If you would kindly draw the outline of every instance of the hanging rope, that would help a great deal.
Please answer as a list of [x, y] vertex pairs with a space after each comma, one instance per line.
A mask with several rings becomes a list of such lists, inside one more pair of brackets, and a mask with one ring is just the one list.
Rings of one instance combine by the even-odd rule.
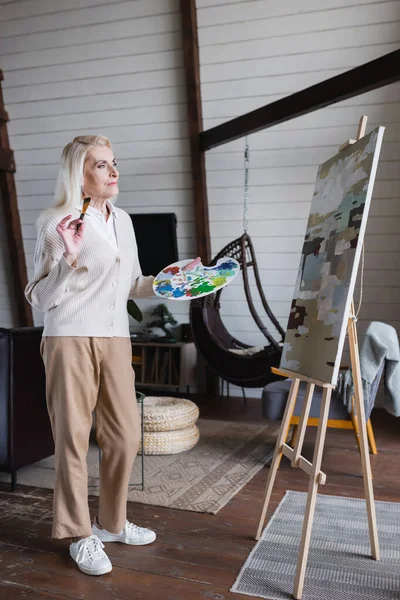
[[244, 194], [243, 217], [243, 229], [245, 233], [247, 233], [248, 225], [248, 190], [249, 168], [249, 158], [250, 160], [249, 152], [249, 148], [247, 134], [245, 137], [244, 168]]

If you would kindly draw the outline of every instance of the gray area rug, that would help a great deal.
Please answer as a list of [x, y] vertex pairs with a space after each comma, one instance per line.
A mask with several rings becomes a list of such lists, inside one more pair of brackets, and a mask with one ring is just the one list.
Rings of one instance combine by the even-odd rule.
[[[323, 495], [318, 495], [303, 596], [303, 600], [398, 600], [400, 596], [400, 503], [376, 502], [379, 539], [382, 559], [376, 562], [371, 558], [366, 507], [365, 500]], [[289, 491], [284, 497], [243, 567], [231, 591], [270, 600], [288, 600], [293, 598], [292, 593], [307, 494]]]
[[[200, 431], [200, 439], [197, 445], [188, 452], [167, 456], [145, 456], [145, 490], [141, 491], [136, 485], [131, 488], [127, 500], [136, 502], [198, 512], [217, 513], [263, 466], [272, 456], [280, 423], [270, 423], [263, 421], [258, 424], [199, 419], [197, 423]], [[55, 474], [53, 456], [18, 470], [18, 484], [50, 489], [54, 488]], [[99, 495], [98, 455], [98, 448], [94, 444], [90, 446], [88, 455], [89, 495]], [[141, 482], [141, 459], [140, 454], [136, 459], [131, 478], [131, 483]], [[10, 475], [0, 473], [0, 481], [10, 481]]]

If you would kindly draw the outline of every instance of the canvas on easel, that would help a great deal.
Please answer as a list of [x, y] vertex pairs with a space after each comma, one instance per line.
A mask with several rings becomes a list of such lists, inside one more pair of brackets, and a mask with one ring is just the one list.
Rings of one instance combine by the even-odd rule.
[[[360, 434], [360, 452], [372, 555], [378, 561], [380, 557], [371, 470], [369, 458], [354, 307], [352, 299], [384, 130], [381, 126], [365, 136], [366, 117], [361, 117], [356, 140], [350, 140], [341, 147], [339, 153], [320, 166], [309, 217], [282, 356], [279, 373], [293, 379], [265, 488], [261, 514], [255, 539], [260, 538], [275, 479], [282, 455], [290, 459], [292, 467], [301, 468], [309, 477], [308, 493], [294, 584], [294, 597], [299, 600], [302, 596], [318, 487], [327, 481], [321, 466], [332, 391], [336, 384], [346, 331], [349, 335], [349, 345], [354, 384], [354, 402]], [[301, 455], [315, 385], [321, 386], [323, 391], [317, 432], [312, 463]], [[307, 383], [296, 441], [293, 448], [285, 443], [301, 380]]]
[[328, 383], [336, 384], [347, 326], [347, 317], [350, 308], [357, 272], [384, 128], [379, 127], [337, 154], [319, 167], [316, 182], [287, 329], [280, 367]]

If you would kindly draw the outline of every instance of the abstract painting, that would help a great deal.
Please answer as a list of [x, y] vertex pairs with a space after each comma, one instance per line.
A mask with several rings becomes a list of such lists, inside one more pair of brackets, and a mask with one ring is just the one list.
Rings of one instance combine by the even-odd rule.
[[240, 265], [236, 260], [229, 257], [225, 257], [218, 260], [217, 264], [211, 267], [205, 267], [201, 262], [192, 269], [188, 271], [183, 271], [182, 267], [186, 265], [189, 261], [185, 260], [180, 261], [169, 266], [162, 270], [156, 277], [153, 284], [153, 288], [156, 295], [172, 300], [190, 300], [214, 293], [229, 284], [237, 275], [240, 271]]
[[383, 126], [379, 127], [330, 159], [319, 167], [302, 252], [280, 365], [283, 368], [325, 383], [336, 385], [338, 372], [345, 338], [349, 311], [354, 289], [372, 192], [384, 130]]

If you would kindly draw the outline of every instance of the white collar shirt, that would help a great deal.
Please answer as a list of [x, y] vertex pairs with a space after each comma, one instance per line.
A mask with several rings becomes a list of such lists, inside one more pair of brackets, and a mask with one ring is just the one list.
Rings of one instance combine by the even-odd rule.
[[[113, 204], [108, 199], [106, 203], [110, 213], [107, 220], [101, 211], [89, 206], [86, 212], [86, 216], [89, 217], [91, 222], [97, 231], [103, 238], [107, 240], [114, 250], [118, 252], [118, 243], [116, 231], [115, 221], [118, 217], [117, 213]], [[77, 208], [81, 211], [81, 206]]]

